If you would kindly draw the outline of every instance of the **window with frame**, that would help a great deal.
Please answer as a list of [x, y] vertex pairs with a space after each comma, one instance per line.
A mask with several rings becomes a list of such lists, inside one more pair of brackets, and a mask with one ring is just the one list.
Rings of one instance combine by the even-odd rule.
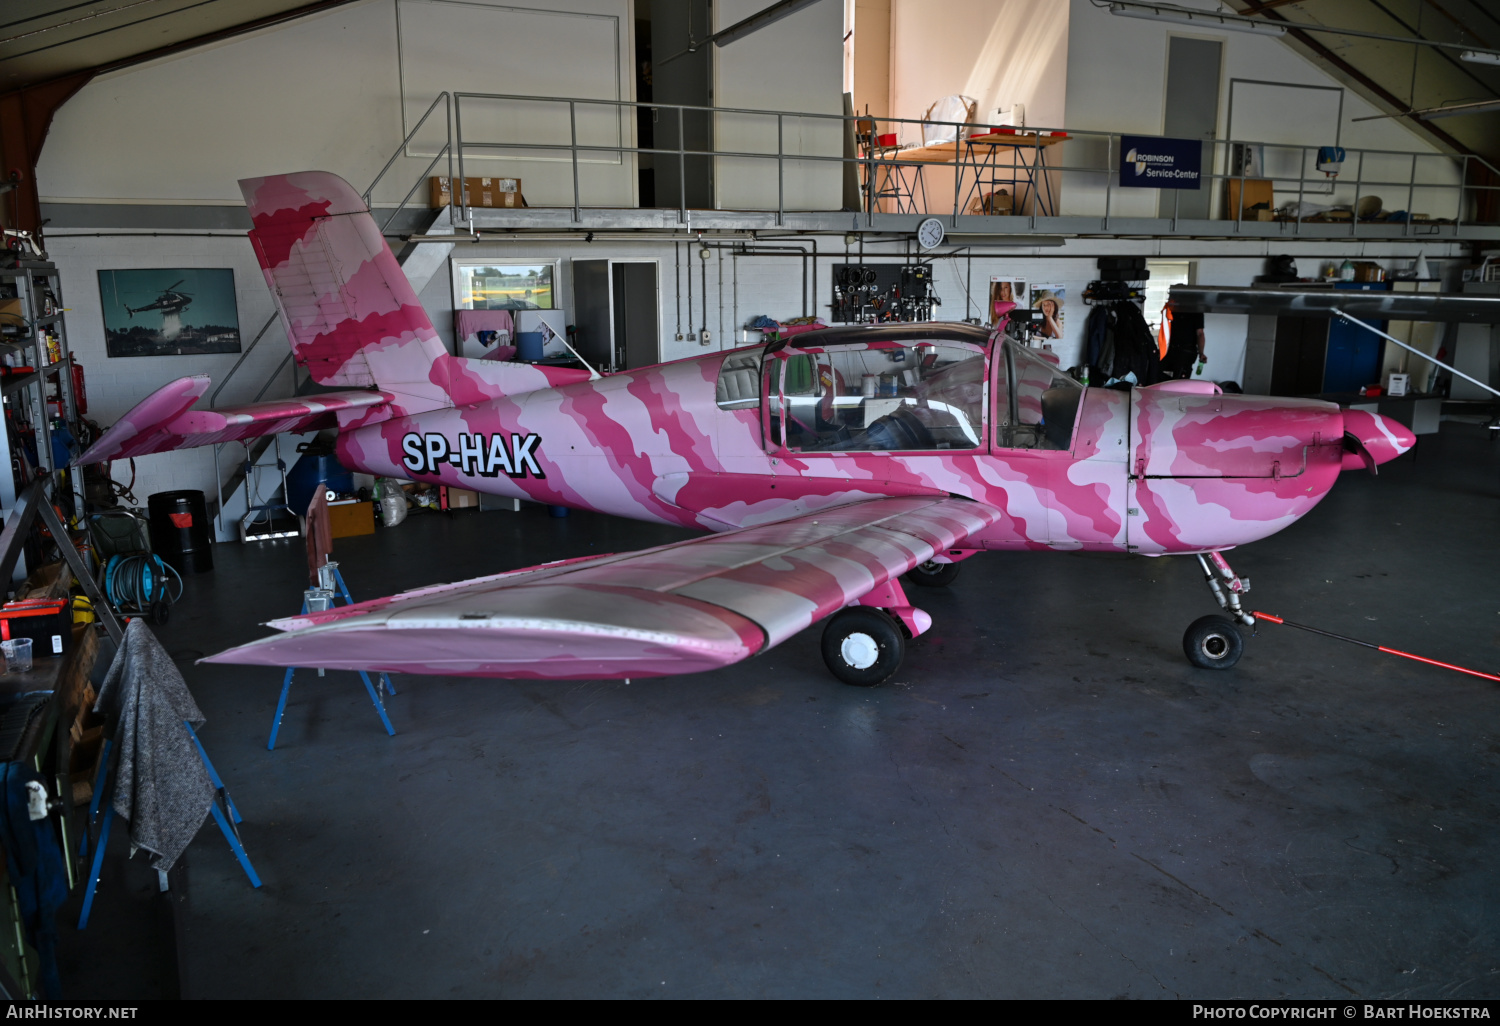
[[997, 446], [1014, 449], [1065, 450], [1070, 448], [1078, 411], [1083, 395], [1083, 387], [1059, 369], [1056, 356], [1046, 351], [1034, 350], [1008, 340], [996, 350], [995, 418]]
[[876, 342], [783, 351], [776, 355], [781, 366], [779, 416], [772, 416], [771, 441], [783, 435], [786, 449], [799, 452], [833, 452], [973, 449], [982, 446], [985, 362], [984, 349], [971, 344], [934, 339], [911, 342]]
[[497, 264], [460, 263], [455, 265], [457, 292], [456, 304], [459, 309], [482, 310], [555, 309], [555, 295], [556, 263], [548, 261], [523, 263]]

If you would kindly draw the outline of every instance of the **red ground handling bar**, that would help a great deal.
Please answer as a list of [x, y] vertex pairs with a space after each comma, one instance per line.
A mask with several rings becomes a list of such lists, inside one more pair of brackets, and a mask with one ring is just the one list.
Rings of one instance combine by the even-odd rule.
[[1274, 615], [1258, 611], [1251, 611], [1251, 615], [1257, 619], [1291, 627], [1365, 647], [1389, 654], [1479, 677], [1493, 681], [1500, 682], [1499, 676], [1416, 655], [1392, 648], [1363, 641], [1306, 625], [1296, 623]]

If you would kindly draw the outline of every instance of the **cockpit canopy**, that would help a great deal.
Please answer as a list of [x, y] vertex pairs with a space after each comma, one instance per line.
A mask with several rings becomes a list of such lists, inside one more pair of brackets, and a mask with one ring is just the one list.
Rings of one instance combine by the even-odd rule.
[[792, 345], [773, 344], [730, 353], [722, 362], [715, 395], [720, 409], [760, 409], [765, 398], [766, 448], [802, 453], [972, 450], [986, 447], [985, 391], [987, 379], [993, 382], [995, 445], [1007, 448], [1069, 449], [1083, 388], [1057, 368], [1054, 357], [1007, 341], [999, 350], [992, 377], [987, 372], [988, 341], [982, 333], [966, 325], [892, 325], [811, 333]]

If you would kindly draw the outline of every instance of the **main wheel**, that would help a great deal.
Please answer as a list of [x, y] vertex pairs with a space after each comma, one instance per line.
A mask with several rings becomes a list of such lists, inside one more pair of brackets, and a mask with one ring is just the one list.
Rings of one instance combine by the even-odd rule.
[[1197, 667], [1211, 669], [1228, 669], [1237, 663], [1243, 653], [1243, 639], [1234, 622], [1224, 616], [1208, 615], [1195, 620], [1184, 634], [1183, 647], [1188, 660]]
[[886, 612], [870, 607], [856, 606], [844, 609], [829, 620], [822, 637], [822, 653], [828, 669], [844, 683], [857, 686], [873, 687], [885, 681], [895, 673], [904, 659], [905, 640], [898, 624]]
[[910, 583], [925, 587], [947, 587], [958, 577], [961, 568], [958, 563], [938, 563], [931, 560], [916, 566], [904, 576]]

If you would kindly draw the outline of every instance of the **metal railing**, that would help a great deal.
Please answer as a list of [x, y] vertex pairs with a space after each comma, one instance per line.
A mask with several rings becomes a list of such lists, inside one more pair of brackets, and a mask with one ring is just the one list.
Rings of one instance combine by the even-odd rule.
[[[498, 93], [446, 92], [436, 98], [366, 192], [367, 199], [441, 103], [450, 114], [447, 139], [428, 162], [423, 178], [446, 156], [454, 191], [450, 214], [454, 226], [473, 224], [465, 175], [475, 158], [506, 153], [521, 161], [559, 160], [571, 167], [571, 221], [581, 224], [584, 208], [620, 209], [620, 204], [586, 202], [579, 166], [609, 156], [628, 172], [628, 157], [675, 161], [678, 223], [688, 222], [688, 161], [760, 160], [776, 169], [776, 206], [724, 205], [723, 210], [774, 211], [777, 226], [786, 221], [789, 165], [829, 164], [829, 185], [851, 163], [860, 175], [860, 210], [870, 228], [879, 214], [902, 212], [941, 216], [955, 227], [959, 217], [984, 212], [985, 186], [1010, 185], [1014, 220], [1004, 230], [1045, 228], [1048, 217], [1096, 219], [1095, 232], [1109, 234], [1111, 221], [1152, 215], [1121, 212], [1121, 196], [1163, 192], [1120, 185], [1121, 133], [913, 119]], [[1173, 190], [1172, 213], [1154, 215], [1176, 233], [1180, 222], [1193, 220], [1195, 234], [1203, 234], [1203, 220], [1224, 222], [1226, 236], [1243, 231], [1246, 184], [1270, 180], [1276, 219], [1287, 225], [1284, 235], [1303, 235], [1309, 198], [1327, 195], [1350, 214], [1324, 215], [1323, 225], [1347, 226], [1348, 236], [1375, 235], [1368, 226], [1401, 224], [1401, 235], [1455, 234], [1466, 225], [1500, 225], [1500, 214], [1475, 218], [1500, 200], [1500, 170], [1476, 155], [1341, 147], [1354, 173], [1332, 179], [1316, 169], [1319, 146], [1232, 139], [1207, 141], [1200, 187], [1209, 190], [1210, 207], [1229, 207], [1228, 183], [1238, 183], [1239, 208], [1214, 218], [1181, 216], [1181, 190]], [[476, 105], [496, 105], [512, 114], [541, 105], [557, 107], [559, 116], [546, 122], [550, 134], [560, 135], [566, 112], [566, 141], [541, 141], [522, 132], [515, 138], [465, 138], [463, 129], [466, 109], [473, 123]], [[764, 119], [767, 134], [774, 123], [775, 151], [688, 147], [684, 140], [689, 118], [713, 119], [720, 126], [724, 117]], [[788, 152], [786, 138], [789, 121], [826, 124], [829, 145], [842, 151], [850, 134], [857, 140], [855, 153]], [[1379, 222], [1357, 216], [1358, 202], [1377, 188], [1405, 196], [1404, 219]], [[636, 133], [630, 114], [649, 110], [660, 125], [676, 126], [675, 145], [629, 146]], [[934, 167], [953, 168], [953, 202], [927, 203], [921, 171]], [[580, 112], [602, 108], [615, 112], [603, 120], [618, 141], [580, 141]], [[1061, 210], [1058, 193], [1065, 176], [1071, 192], [1093, 190], [1100, 211]], [[919, 138], [940, 134], [958, 140], [913, 147], [881, 146], [880, 138], [900, 135], [903, 128]], [[1445, 197], [1438, 216], [1417, 222], [1412, 205], [1433, 196]], [[1235, 157], [1253, 150], [1274, 170], [1256, 174]], [[420, 177], [384, 223], [387, 229], [421, 186]], [[1392, 176], [1380, 165], [1403, 164], [1406, 172]]]
[[[441, 102], [444, 106], [447, 135], [445, 142], [413, 184], [381, 228], [383, 234], [387, 230], [443, 157], [449, 157], [448, 177], [451, 184], [454, 177], [453, 166], [455, 123], [455, 112], [450, 92], [444, 91], [437, 96], [394, 152], [363, 194], [366, 207], [371, 208], [372, 194], [381, 181], [407, 149]], [[459, 154], [459, 177], [462, 178], [462, 158]]]

